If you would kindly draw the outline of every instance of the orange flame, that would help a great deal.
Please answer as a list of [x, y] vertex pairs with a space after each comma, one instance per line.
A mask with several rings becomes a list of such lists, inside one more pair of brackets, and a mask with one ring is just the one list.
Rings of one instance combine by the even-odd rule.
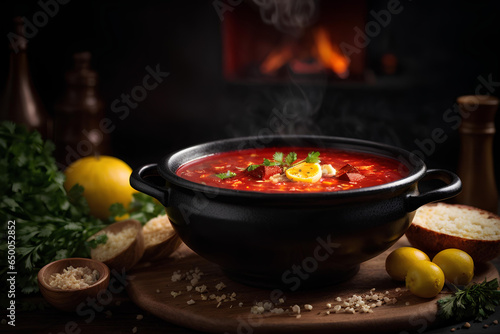
[[319, 57], [320, 60], [325, 67], [330, 68], [341, 78], [343, 79], [347, 78], [349, 74], [350, 59], [344, 56], [337, 45], [331, 43], [328, 33], [324, 28], [320, 28], [316, 30], [314, 35], [316, 43], [316, 46]]
[[[329, 68], [337, 74], [340, 78], [344, 79], [348, 77], [349, 71], [350, 59], [343, 55], [339, 47], [331, 42], [327, 29], [319, 28], [313, 32], [314, 40], [313, 46], [305, 53], [318, 59], [318, 65]], [[286, 64], [299, 60], [300, 61], [296, 51], [300, 50], [304, 53], [297, 44], [298, 43], [289, 42], [275, 48], [260, 65], [260, 71], [265, 74], [269, 74], [274, 72]], [[314, 66], [309, 66], [309, 68], [317, 68]]]
[[266, 58], [260, 67], [260, 71], [265, 74], [271, 73], [277, 70], [292, 59], [293, 59], [293, 53], [290, 45], [286, 44], [279, 48], [275, 48]]

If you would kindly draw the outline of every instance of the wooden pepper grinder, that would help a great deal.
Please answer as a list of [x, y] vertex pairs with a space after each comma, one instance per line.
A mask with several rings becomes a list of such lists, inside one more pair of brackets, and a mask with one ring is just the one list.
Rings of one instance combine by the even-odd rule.
[[55, 133], [56, 155], [57, 161], [65, 166], [69, 165], [73, 161], [84, 156], [109, 154], [110, 149], [109, 140], [109, 134], [101, 129], [101, 123], [104, 118], [104, 103], [97, 92], [98, 76], [97, 72], [92, 69], [90, 64], [91, 56], [90, 52], [80, 52], [73, 55], [73, 67], [65, 74], [66, 90], [64, 94], [58, 101], [55, 106]]
[[44, 139], [52, 139], [52, 120], [50, 116], [46, 111], [35, 88], [29, 69], [27, 50], [27, 42], [23, 32], [24, 23], [22, 17], [16, 17], [14, 20], [14, 29], [16, 37], [16, 45], [9, 44], [10, 52], [10, 62], [8, 78], [5, 90], [0, 107], [0, 120], [9, 120], [19, 124], [23, 124], [30, 130], [38, 130]]
[[494, 213], [498, 213], [498, 192], [496, 187], [493, 160], [493, 142], [495, 131], [495, 125], [494, 121], [499, 102], [496, 97], [485, 95], [470, 95], [468, 96], [462, 96], [457, 99], [462, 117], [462, 123], [459, 129], [461, 143], [460, 148], [460, 154], [458, 170], [458, 174], [462, 181], [463, 185], [463, 189], [456, 199], [458, 203], [474, 206]]

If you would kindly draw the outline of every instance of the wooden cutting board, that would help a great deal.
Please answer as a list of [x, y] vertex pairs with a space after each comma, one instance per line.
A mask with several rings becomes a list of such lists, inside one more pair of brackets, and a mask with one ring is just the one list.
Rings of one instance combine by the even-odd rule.
[[[184, 327], [204, 332], [217, 333], [325, 333], [386, 332], [416, 330], [420, 332], [439, 324], [437, 317], [437, 300], [445, 296], [450, 291], [445, 288], [442, 293], [433, 299], [424, 299], [414, 296], [404, 287], [404, 283], [397, 283], [390, 279], [385, 270], [385, 259], [389, 252], [398, 247], [410, 245], [406, 238], [402, 238], [389, 250], [377, 257], [362, 264], [359, 273], [348, 281], [341, 284], [325, 288], [296, 292], [284, 291], [282, 296], [272, 295], [272, 291], [243, 285], [228, 279], [218, 267], [197, 255], [184, 245], [168, 260], [153, 264], [145, 264], [134, 269], [130, 274], [130, 279], [127, 289], [129, 296], [138, 306], [167, 321]], [[336, 313], [327, 314], [327, 302], [333, 305], [341, 303], [335, 301], [336, 297], [348, 298], [355, 294], [360, 295], [369, 294], [371, 288], [376, 288], [375, 293], [382, 293], [398, 301], [394, 304], [386, 304], [373, 309], [373, 313]], [[181, 274], [188, 272], [197, 268], [204, 273], [197, 286], [206, 285], [209, 291], [203, 294], [208, 297], [212, 294], [219, 296], [225, 294], [228, 301], [220, 303], [216, 300], [202, 300], [200, 292], [185, 289], [190, 283], [185, 279], [175, 282], [171, 279], [174, 271], [180, 270]], [[266, 313], [259, 315], [253, 314], [249, 311], [256, 302], [268, 300], [278, 300], [280, 296], [286, 302], [276, 306], [288, 310], [281, 314]], [[499, 278], [499, 273], [492, 264], [488, 263], [476, 267], [474, 281], [478, 282], [487, 279]], [[297, 319], [289, 308], [297, 303], [301, 308], [301, 317]], [[227, 287], [217, 292], [216, 285], [222, 281]], [[310, 312], [304, 309], [305, 303], [314, 306]], [[170, 293], [173, 291], [182, 293], [174, 298]], [[236, 295], [232, 301], [229, 297], [234, 291]], [[196, 302], [189, 306], [190, 299]]]

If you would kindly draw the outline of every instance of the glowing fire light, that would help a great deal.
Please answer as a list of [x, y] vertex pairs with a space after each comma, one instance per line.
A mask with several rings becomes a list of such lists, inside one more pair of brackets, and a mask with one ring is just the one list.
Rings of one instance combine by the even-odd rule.
[[277, 70], [292, 59], [294, 56], [290, 45], [287, 44], [282, 47], [274, 49], [265, 60], [260, 67], [261, 72], [267, 74], [271, 73]]
[[319, 57], [324, 66], [332, 69], [339, 77], [343, 79], [347, 78], [349, 74], [349, 70], [350, 60], [342, 54], [340, 50], [337, 45], [331, 43], [328, 33], [325, 29], [319, 28], [314, 35], [317, 49]]
[[[314, 42], [310, 48], [306, 50], [307, 58], [316, 58], [318, 66], [304, 63], [302, 66], [296, 64], [301, 62], [304, 51], [305, 44], [300, 45], [296, 42], [290, 42], [283, 44], [272, 51], [261, 64], [260, 71], [265, 74], [269, 74], [274, 72], [279, 69], [287, 63], [294, 68], [309, 69], [313, 72], [319, 67], [329, 68], [337, 74], [340, 78], [344, 79], [349, 76], [349, 71], [350, 59], [343, 54], [337, 45], [332, 43], [326, 29], [319, 28], [313, 32]], [[300, 51], [301, 56], [297, 55]]]

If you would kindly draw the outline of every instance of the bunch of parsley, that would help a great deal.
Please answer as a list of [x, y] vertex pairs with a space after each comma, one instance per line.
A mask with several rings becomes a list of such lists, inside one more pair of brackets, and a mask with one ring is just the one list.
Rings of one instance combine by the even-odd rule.
[[83, 195], [83, 188], [77, 184], [67, 193], [63, 186], [65, 175], [58, 170], [52, 154], [55, 146], [49, 141], [43, 141], [39, 133], [27, 131], [25, 127], [4, 121], [0, 125], [0, 247], [0, 258], [3, 263], [7, 263], [7, 221], [15, 221], [15, 265], [12, 269], [7, 265], [0, 266], [0, 278], [2, 286], [6, 283], [7, 272], [16, 271], [16, 285], [24, 295], [38, 291], [36, 276], [41, 267], [52, 261], [74, 256], [85, 257], [89, 255], [89, 249], [86, 244], [87, 239], [105, 226], [104, 222], [90, 215], [88, 205]]
[[462, 289], [455, 286], [454, 287], [456, 291], [451, 295], [442, 299], [438, 300], [439, 312], [439, 316], [445, 319], [453, 319], [457, 321], [468, 320], [473, 319], [477, 321], [481, 321], [485, 319], [490, 315], [495, 312], [495, 308], [500, 304], [500, 290], [497, 289], [500, 287], [496, 278], [489, 281], [485, 280], [481, 283], [473, 283]]

